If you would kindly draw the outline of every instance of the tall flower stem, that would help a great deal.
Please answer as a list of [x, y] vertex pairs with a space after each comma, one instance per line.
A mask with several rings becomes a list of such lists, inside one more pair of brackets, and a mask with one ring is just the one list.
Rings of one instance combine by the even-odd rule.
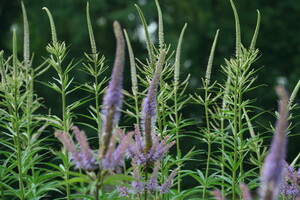
[[91, 50], [92, 52], [91, 56], [86, 55], [88, 59], [92, 62], [92, 65], [84, 65], [92, 76], [93, 76], [94, 80], [94, 87], [92, 88], [93, 94], [95, 98], [95, 108], [96, 118], [95, 120], [97, 124], [97, 129], [98, 135], [99, 145], [100, 147], [101, 141], [101, 125], [102, 127], [101, 119], [100, 104], [100, 100], [99, 95], [101, 91], [102, 82], [99, 80], [99, 76], [103, 71], [103, 66], [104, 56], [101, 56], [103, 57], [99, 59], [99, 53], [97, 53], [97, 49], [93, 31], [90, 18], [89, 6], [89, 2], [87, 2], [86, 12], [87, 18], [87, 22], [91, 46]]
[[23, 167], [22, 160], [21, 137], [19, 120], [19, 107], [18, 103], [19, 99], [18, 100], [19, 93], [18, 84], [18, 80], [17, 57], [17, 43], [16, 32], [14, 29], [13, 34], [13, 68], [14, 72], [13, 76], [14, 84], [14, 98], [13, 107], [14, 105], [13, 112], [13, 117], [14, 117], [12, 125], [13, 130], [16, 134], [16, 137], [14, 137], [14, 141], [16, 145], [17, 151], [18, 174], [19, 184], [20, 194], [20, 198], [21, 200], [25, 200], [25, 193], [23, 181]]
[[[206, 136], [207, 148], [207, 156], [206, 161], [205, 178], [205, 182], [208, 178], [210, 165], [211, 155], [211, 143], [212, 145], [211, 136], [211, 131], [209, 116], [209, 110], [208, 105], [209, 101], [208, 97], [209, 87], [207, 83], [205, 83], [204, 89], [205, 91], [204, 104], [205, 114], [206, 124], [206, 128], [207, 134], [206, 132], [207, 138]], [[206, 183], [205, 183], [203, 187], [203, 193], [202, 198], [203, 200], [205, 199], [207, 186]]]
[[[176, 51], [175, 61], [174, 68], [174, 108], [175, 120], [176, 140], [176, 145], [177, 159], [180, 160], [182, 156], [180, 148], [179, 131], [180, 122], [179, 115], [178, 99], [179, 81], [180, 63], [181, 47], [184, 33], [187, 26], [187, 24], [185, 24], [181, 32], [177, 46]], [[178, 171], [178, 176], [177, 189], [180, 194], [181, 188], [181, 181], [180, 174], [181, 164], [179, 161], [177, 165]]]
[[[210, 85], [211, 74], [214, 56], [217, 40], [219, 34], [219, 30], [217, 30], [213, 43], [210, 54], [208, 62], [206, 71], [205, 80], [203, 81], [205, 94], [204, 99], [205, 118], [206, 120], [206, 131], [205, 135], [207, 135], [206, 139], [207, 143], [207, 157], [205, 173], [205, 182], [208, 180], [210, 165], [211, 156], [212, 144], [212, 137], [210, 121], [210, 116], [209, 112], [210, 112], [209, 108], [209, 104], [211, 104], [210, 95], [210, 90], [214, 85], [215, 84]], [[204, 199], [206, 195], [207, 184], [205, 183], [203, 191], [202, 199]]]
[[[46, 7], [42, 8], [46, 11], [49, 18], [51, 28], [52, 38], [52, 45], [49, 44], [47, 47], [48, 52], [52, 54], [48, 61], [53, 67], [58, 74], [59, 78], [59, 86], [53, 83], [52, 88], [59, 92], [61, 96], [61, 100], [62, 104], [61, 106], [62, 118], [62, 122], [61, 127], [64, 134], [68, 132], [70, 127], [69, 126], [69, 122], [70, 118], [67, 114], [66, 99], [67, 92], [67, 88], [70, 84], [72, 82], [68, 80], [68, 72], [76, 65], [69, 64], [67, 68], [64, 71], [62, 67], [62, 62], [66, 55], [66, 47], [64, 42], [59, 43], [57, 40], [57, 36], [54, 22], [51, 13]], [[66, 190], [66, 196], [67, 200], [71, 200], [71, 191], [69, 181], [70, 177], [69, 176], [69, 172], [70, 168], [68, 151], [65, 147], [63, 150], [63, 157], [64, 155], [63, 163], [65, 172], [64, 174], [64, 178]]]
[[[145, 171], [144, 169], [145, 175], [145, 183], [147, 183], [148, 179], [148, 174], [149, 166], [147, 162], [145, 165]], [[144, 187], [144, 200], [147, 200], [147, 194], [148, 192], [147, 187]]]

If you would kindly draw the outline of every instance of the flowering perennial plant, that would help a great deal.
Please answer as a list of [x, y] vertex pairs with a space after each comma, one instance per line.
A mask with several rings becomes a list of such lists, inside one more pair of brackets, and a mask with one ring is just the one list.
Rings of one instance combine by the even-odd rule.
[[292, 198], [293, 199], [300, 198], [300, 169], [299, 167], [298, 171], [293, 167], [289, 165], [288, 164], [288, 163], [284, 161], [283, 164], [283, 177], [280, 188], [280, 193], [284, 198], [288, 199]]
[[[196, 199], [205, 200], [217, 199], [246, 200], [300, 200], [300, 183], [299, 154], [290, 165], [285, 161], [289, 159], [287, 155], [287, 140], [292, 129], [292, 112], [296, 105], [292, 105], [300, 86], [300, 80], [290, 96], [283, 85], [276, 87], [279, 100], [276, 126], [262, 132], [253, 124], [263, 113], [255, 114], [258, 109], [253, 105], [255, 101], [247, 98], [247, 93], [257, 88], [254, 84], [256, 70], [252, 66], [259, 56], [259, 51], [255, 48], [260, 22], [260, 11], [250, 47], [246, 49], [242, 44], [238, 13], [232, 0], [230, 0], [235, 19], [236, 33], [235, 56], [225, 60], [225, 65], [221, 67], [226, 82], [213, 81], [212, 68], [219, 31], [217, 29], [209, 57], [206, 73], [203, 77], [203, 94], [186, 94], [189, 82], [189, 74], [184, 81], [180, 80], [180, 64], [181, 46], [187, 25], [183, 26], [176, 50], [172, 51], [171, 45], [165, 44], [163, 18], [158, 0], [155, 1], [158, 13], [158, 45], [154, 44], [145, 18], [140, 8], [136, 5], [145, 33], [145, 40], [149, 56], [145, 63], [134, 57], [128, 34], [116, 20], [113, 25], [116, 42], [116, 52], [110, 80], [102, 75], [108, 68], [97, 50], [87, 3], [87, 22], [91, 45], [91, 54], [84, 53], [87, 60], [82, 62], [84, 72], [93, 78], [87, 83], [79, 83], [70, 77], [70, 72], [80, 65], [81, 61], [75, 64], [71, 61], [65, 66], [69, 45], [57, 38], [56, 30], [50, 10], [43, 8], [47, 13], [50, 23], [52, 40], [46, 49], [49, 54], [44, 63], [35, 68], [30, 57], [29, 38], [29, 29], [25, 7], [22, 1], [24, 25], [24, 45], [23, 59], [18, 58], [17, 31], [13, 31], [12, 56], [5, 58], [4, 51], [0, 52], [0, 199], [37, 200], [41, 199], [140, 200]], [[44, 84], [59, 94], [61, 116], [50, 114], [37, 114], [42, 106], [41, 100], [36, 96], [34, 87], [35, 79], [51, 66], [57, 75], [52, 80]], [[132, 94], [123, 88], [123, 76], [125, 65], [125, 45], [128, 49], [131, 72]], [[186, 118], [183, 107], [195, 103], [205, 108], [201, 120]], [[69, 100], [70, 94], [81, 89], [93, 95]], [[273, 136], [269, 151], [265, 140], [267, 132], [271, 132]], [[53, 142], [60, 142], [63, 146], [62, 151], [58, 153], [53, 150]], [[54, 135], [42, 137], [51, 128], [56, 130]], [[89, 135], [73, 124], [88, 127]], [[89, 114], [76, 110], [86, 105]], [[250, 190], [259, 189], [259, 195], [253, 196]], [[175, 152], [168, 153], [176, 142]], [[135, 119], [134, 131], [129, 131], [132, 124]], [[205, 151], [201, 151], [196, 147], [204, 145]], [[187, 141], [185, 146], [183, 150], [182, 141]], [[191, 143], [188, 153], [184, 154]], [[103, 105], [99, 102], [103, 96]]]
[[94, 157], [87, 141], [87, 138], [84, 132], [79, 130], [78, 127], [74, 126], [73, 125], [72, 129], [77, 141], [78, 142], [80, 147], [80, 151], [77, 150], [77, 148], [68, 132], [63, 132], [59, 131], [55, 132], [56, 137], [59, 139], [70, 153], [71, 157], [75, 164], [75, 167], [87, 170], [95, 168], [96, 164], [96, 161]]

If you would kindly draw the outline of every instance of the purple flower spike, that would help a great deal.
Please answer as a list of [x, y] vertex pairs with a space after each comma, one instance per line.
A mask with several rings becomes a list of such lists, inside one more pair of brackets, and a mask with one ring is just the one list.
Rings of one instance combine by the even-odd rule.
[[243, 198], [243, 200], [252, 200], [252, 197], [246, 184], [243, 183], [239, 185], [242, 192]]
[[147, 184], [147, 189], [151, 191], [153, 191], [157, 189], [158, 185], [157, 178], [157, 174], [159, 170], [160, 166], [160, 162], [158, 159], [155, 163], [155, 164], [152, 174], [148, 183]]
[[160, 188], [160, 192], [163, 194], [167, 193], [172, 185], [172, 182], [177, 173], [177, 170], [173, 170], [171, 174], [169, 176], [166, 181]]
[[77, 168], [79, 168], [87, 170], [95, 168], [96, 162], [93, 156], [92, 151], [89, 146], [86, 136], [84, 132], [79, 130], [76, 126], [72, 127], [74, 133], [77, 141], [78, 141], [80, 148], [81, 152], [77, 151], [76, 147], [69, 133], [67, 132], [63, 132], [57, 131], [55, 134], [56, 136], [63, 144], [70, 153], [73, 161], [74, 161], [76, 169]]
[[101, 153], [100, 158], [103, 158], [105, 155], [111, 139], [113, 129], [114, 129], [118, 121], [120, 116], [120, 112], [122, 105], [122, 97], [123, 99], [122, 90], [123, 72], [125, 60], [125, 42], [121, 27], [119, 23], [116, 20], [113, 25], [114, 27], [114, 31], [117, 42], [116, 53], [113, 70], [109, 84], [104, 96], [104, 99], [102, 111], [102, 121], [103, 125], [102, 130], [102, 140]]
[[222, 195], [221, 191], [216, 189], [217, 190], [214, 190], [211, 192], [213, 196], [214, 195], [216, 198], [216, 200], [225, 200], [224, 196]]
[[159, 136], [153, 133], [151, 136], [153, 143], [151, 147], [148, 151], [145, 151], [146, 146], [145, 141], [141, 135], [137, 125], [136, 127], [134, 139], [128, 149], [128, 153], [131, 158], [133, 158], [138, 165], [145, 164], [149, 164], [153, 163], [158, 160], [161, 160], [167, 152], [175, 143], [175, 141], [173, 141], [167, 144], [167, 139], [168, 141], [169, 137], [167, 137], [161, 141]]
[[75, 161], [77, 167], [77, 163], [81, 163], [82, 158], [81, 158], [80, 154], [77, 150], [75, 145], [69, 133], [67, 132], [56, 131], [55, 134], [55, 135], [65, 147], [70, 153], [73, 160]]
[[152, 130], [155, 122], [156, 112], [156, 98], [157, 90], [160, 78], [160, 75], [163, 67], [166, 54], [166, 50], [162, 50], [160, 54], [156, 65], [156, 69], [149, 87], [148, 92], [146, 98], [144, 98], [142, 105], [142, 116], [143, 130], [145, 135], [145, 139], [146, 145], [145, 151], [147, 151], [151, 148], [152, 144], [152, 139], [151, 134], [152, 136]]
[[269, 152], [264, 161], [264, 163], [261, 180], [262, 184], [261, 189], [262, 200], [272, 200], [276, 198], [278, 194], [279, 190], [280, 183], [282, 179], [282, 173], [283, 169], [282, 162], [285, 159], [286, 153], [287, 138], [286, 137], [288, 125], [287, 123], [288, 113], [288, 102], [289, 96], [286, 90], [283, 86], [276, 87], [277, 93], [280, 98], [279, 107], [279, 117], [276, 123], [275, 133], [271, 144]]
[[133, 190], [134, 191], [131, 191], [133, 194], [142, 193], [144, 189], [144, 185], [142, 181], [139, 180], [142, 180], [140, 174], [139, 175], [139, 170], [137, 164], [133, 159], [132, 162], [131, 161], [133, 168], [133, 176], [136, 180], [137, 181], [132, 181], [131, 186], [132, 184]]
[[80, 150], [81, 150], [80, 154], [82, 162], [80, 168], [79, 166], [76, 168], [90, 169], [94, 168], [95, 164], [96, 166], [96, 161], [93, 155], [89, 145], [87, 141], [87, 138], [83, 130], [81, 132], [77, 126], [73, 126], [72, 129], [78, 142], [80, 146]]
[[300, 181], [299, 171], [298, 169], [298, 173], [292, 166], [288, 165], [284, 160], [283, 165], [284, 169], [283, 174], [283, 178], [280, 192], [282, 196], [286, 199], [294, 199], [298, 197], [300, 198], [300, 191], [299, 187]]
[[122, 197], [129, 197], [129, 189], [127, 187], [116, 185], [118, 186], [116, 186], [119, 193], [119, 196]]
[[115, 138], [116, 137], [112, 136], [111, 143], [102, 161], [102, 166], [107, 169], [113, 170], [117, 168], [117, 166], [122, 166], [124, 159], [123, 161], [124, 156], [132, 138], [133, 132], [131, 132], [124, 136], [123, 137], [117, 148], [115, 150]]

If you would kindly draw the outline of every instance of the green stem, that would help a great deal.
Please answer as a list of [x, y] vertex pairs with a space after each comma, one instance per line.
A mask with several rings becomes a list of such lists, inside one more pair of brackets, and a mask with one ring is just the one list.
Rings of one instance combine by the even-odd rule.
[[[239, 89], [240, 93], [239, 91], [239, 101], [238, 105], [239, 105], [238, 111], [239, 115], [239, 130], [242, 130], [243, 126], [242, 121], [242, 106], [241, 106], [243, 102], [241, 101], [243, 101], [242, 96], [242, 89], [240, 85]], [[239, 151], [239, 155], [240, 153], [239, 157], [241, 158], [243, 157], [243, 153], [244, 149], [243, 150], [243, 145], [242, 145], [240, 150]], [[242, 176], [243, 172], [243, 162], [240, 162], [240, 172], [239, 172]], [[243, 141], [243, 136], [241, 132], [239, 135], [239, 140], [242, 141]], [[244, 180], [245, 179], [241, 178], [241, 182], [244, 182]]]
[[[178, 87], [177, 82], [175, 82], [174, 89], [174, 107], [175, 121], [176, 137], [176, 141], [177, 159], [180, 160], [181, 158], [180, 142], [179, 137], [179, 123], [178, 108], [177, 93]], [[177, 188], [179, 194], [181, 190], [181, 180], [180, 176], [181, 162], [178, 162], [177, 166], [178, 170], [178, 186]]]
[[[222, 177], [226, 176], [225, 175], [225, 169], [224, 165], [225, 161], [225, 154], [224, 156], [225, 150], [225, 137], [227, 137], [227, 135], [225, 132], [225, 121], [224, 123], [225, 117], [225, 113], [227, 106], [226, 100], [225, 100], [227, 97], [229, 88], [228, 87], [228, 86], [230, 82], [230, 76], [228, 76], [225, 87], [224, 92], [222, 103], [221, 118], [220, 127], [221, 139], [221, 147], [222, 151], [221, 162], [221, 173]], [[222, 182], [221, 189], [222, 195], [225, 196], [225, 188], [224, 184], [225, 182], [224, 178], [222, 178]]]
[[135, 107], [136, 117], [135, 116], [136, 120], [136, 124], [139, 125], [140, 124], [139, 115], [140, 115], [139, 108], [139, 102], [137, 93], [134, 89], [133, 91], [134, 99], [135, 103]]
[[237, 183], [237, 173], [236, 169], [237, 159], [239, 155], [238, 148], [238, 142], [239, 136], [238, 138], [239, 130], [239, 126], [240, 128], [239, 121], [240, 123], [239, 109], [240, 105], [239, 104], [240, 95], [239, 84], [239, 69], [235, 69], [237, 70], [235, 76], [235, 80], [234, 99], [234, 110], [233, 108], [234, 114], [233, 124], [234, 126], [233, 138], [234, 140], [234, 156], [232, 175], [232, 200], [235, 200], [236, 198], [235, 192]]
[[[66, 114], [66, 96], [65, 79], [65, 75], [62, 68], [60, 56], [57, 56], [58, 65], [59, 69], [59, 74], [61, 81], [61, 89], [62, 113], [62, 117], [63, 125], [62, 123], [63, 128], [63, 132], [65, 132], [65, 133], [69, 131], [68, 122], [68, 120]], [[65, 178], [64, 176], [65, 181], [67, 200], [71, 200], [70, 184], [68, 183], [69, 181], [69, 173], [68, 173], [70, 168], [69, 163], [69, 159], [68, 152], [66, 148], [63, 149], [63, 153], [65, 156], [66, 162], [64, 162], [64, 167], [66, 171], [65, 174]]]
[[[25, 200], [24, 193], [25, 195], [23, 180], [23, 175], [22, 154], [21, 145], [20, 141], [21, 139], [19, 127], [19, 123], [18, 110], [15, 110], [14, 120], [15, 120], [14, 126], [14, 130], [16, 131], [17, 136], [16, 140], [17, 146], [17, 156], [19, 180], [20, 195], [20, 199], [23, 200]], [[16, 95], [15, 97], [15, 108], [17, 108], [18, 107], [17, 102]]]
[[101, 190], [102, 182], [102, 172], [101, 168], [100, 168], [97, 180], [96, 189], [95, 196], [95, 200], [99, 200], [99, 196], [100, 198], [99, 193], [100, 188]]
[[205, 98], [204, 102], [205, 112], [207, 135], [208, 135], [207, 140], [207, 148], [208, 146], [207, 153], [207, 159], [205, 173], [205, 185], [203, 187], [203, 192], [202, 199], [204, 200], [206, 195], [206, 191], [207, 187], [206, 182], [208, 178], [210, 164], [211, 154], [211, 138], [210, 125], [209, 116], [208, 99], [208, 93], [209, 87], [208, 89], [208, 84], [205, 83], [205, 87], [204, 85], [205, 91]]
[[[221, 162], [221, 173], [222, 177], [224, 177], [225, 173], [224, 165], [225, 161], [224, 153], [222, 152], [225, 152], [225, 144], [224, 146], [225, 142], [224, 139], [225, 135], [224, 124], [224, 115], [222, 112], [221, 124], [220, 122], [221, 131], [220, 131], [222, 135], [221, 136], [221, 147], [222, 151]], [[222, 178], [221, 192], [224, 197], [225, 192], [224, 179], [225, 178]]]
[[[145, 168], [145, 183], [147, 183], [148, 179], [148, 167], [149, 169], [148, 163], [146, 163]], [[148, 192], [147, 187], [144, 187], [144, 200], [147, 200], [147, 194]]]
[[99, 96], [100, 91], [99, 90], [98, 85], [99, 81], [98, 78], [98, 74], [99, 70], [97, 66], [97, 58], [98, 58], [97, 54], [94, 54], [94, 68], [95, 74], [94, 78], [95, 84], [95, 101], [97, 121], [97, 128], [99, 144], [99, 148], [100, 148], [101, 142], [101, 115], [100, 111]]
[[23, 180], [23, 171], [22, 158], [21, 139], [20, 129], [19, 118], [19, 112], [18, 97], [19, 95], [18, 80], [17, 57], [17, 45], [16, 32], [14, 29], [13, 36], [13, 68], [14, 72], [13, 76], [14, 86], [14, 100], [13, 105], [14, 103], [13, 114], [14, 118], [12, 124], [13, 131], [16, 133], [15, 144], [17, 149], [17, 153], [18, 173], [19, 184], [20, 194], [20, 198], [21, 200], [25, 200], [25, 194]]

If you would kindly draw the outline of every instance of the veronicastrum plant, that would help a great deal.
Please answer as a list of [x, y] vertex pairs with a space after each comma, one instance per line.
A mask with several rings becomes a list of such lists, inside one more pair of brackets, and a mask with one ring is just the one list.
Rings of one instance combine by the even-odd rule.
[[0, 193], [1, 199], [39, 199], [44, 197], [50, 190], [58, 191], [55, 185], [59, 182], [52, 180], [56, 175], [47, 169], [48, 163], [45, 162], [45, 158], [50, 156], [46, 149], [43, 145], [47, 139], [42, 133], [47, 125], [41, 116], [36, 112], [41, 106], [40, 99], [34, 92], [34, 79], [44, 72], [48, 67], [44, 64], [33, 68], [30, 56], [29, 33], [28, 22], [25, 8], [22, 2], [24, 26], [24, 35], [23, 58], [19, 59], [17, 52], [17, 41], [16, 30], [13, 30], [13, 54], [6, 59], [4, 57], [4, 51], [0, 52], [1, 78], [1, 84], [0, 88], [1, 92], [1, 106], [0, 110], [1, 114], [1, 135], [0, 139], [1, 147], [1, 174]]
[[[250, 187], [257, 187], [257, 183], [254, 178], [258, 176], [255, 168], [248, 171], [244, 170], [244, 166], [246, 162], [246, 157], [250, 154], [258, 152], [258, 159], [264, 158], [261, 154], [265, 152], [262, 146], [262, 137], [257, 137], [253, 130], [252, 121], [254, 117], [250, 120], [248, 115], [254, 107], [252, 104], [254, 101], [244, 97], [247, 92], [251, 91], [257, 87], [253, 85], [256, 78], [255, 74], [257, 70], [252, 67], [252, 63], [257, 59], [258, 54], [258, 50], [254, 49], [259, 29], [260, 15], [258, 11], [258, 16], [257, 25], [249, 49], [244, 48], [241, 43], [241, 35], [238, 15], [234, 3], [230, 1], [233, 9], [236, 25], [236, 47], [235, 56], [229, 60], [225, 60], [226, 65], [221, 67], [226, 80], [225, 83], [211, 82], [211, 71], [218, 30], [214, 41], [209, 59], [205, 77], [202, 81], [203, 82], [204, 98], [200, 95], [196, 94], [193, 99], [199, 104], [204, 105], [205, 117], [205, 128], [200, 127], [199, 138], [207, 144], [207, 156], [206, 160], [205, 173], [199, 170], [197, 171], [196, 178], [202, 186], [203, 192], [202, 198], [205, 199], [207, 195], [208, 189], [220, 184], [222, 195], [232, 194], [232, 199], [240, 199], [238, 184], [242, 182], [251, 180]], [[246, 140], [244, 135], [251, 133], [251, 137]], [[261, 163], [255, 163], [258, 168], [258, 173], [261, 166]]]
[[[260, 13], [258, 12], [257, 25], [249, 48], [245, 48], [241, 42], [241, 34], [238, 15], [234, 3], [230, 1], [234, 13], [236, 28], [236, 49], [234, 57], [227, 59], [221, 69], [226, 81], [213, 81], [211, 72], [219, 31], [217, 31], [211, 50], [205, 76], [202, 80], [204, 93], [187, 94], [189, 75], [181, 80], [180, 65], [181, 47], [187, 25], [184, 25], [175, 50], [165, 42], [163, 24], [163, 14], [157, 0], [158, 20], [158, 45], [151, 41], [146, 19], [140, 7], [136, 5], [145, 34], [148, 58], [143, 61], [135, 57], [130, 42], [130, 37], [118, 22], [114, 22], [113, 27], [116, 39], [116, 56], [112, 69], [105, 65], [105, 57], [99, 53], [96, 44], [89, 12], [89, 3], [86, 8], [88, 29], [91, 46], [91, 53], [85, 53], [82, 61], [66, 63], [69, 49], [65, 42], [58, 39], [53, 19], [50, 10], [44, 8], [49, 18], [52, 36], [52, 41], [46, 48], [49, 55], [45, 57], [45, 63], [34, 68], [30, 57], [28, 20], [23, 2], [24, 35], [23, 60], [18, 58], [16, 31], [13, 32], [13, 55], [5, 59], [4, 51], [0, 52], [1, 81], [0, 88], [1, 99], [0, 106], [1, 125], [0, 148], [0, 199], [7, 199], [142, 199], [238, 199], [251, 200], [253, 195], [248, 191], [259, 188], [259, 197], [264, 200], [283, 199], [299, 199], [299, 175], [300, 171], [297, 167], [299, 156], [289, 165], [285, 161], [287, 144], [287, 135], [293, 128], [287, 121], [293, 117], [291, 113], [296, 108], [294, 100], [300, 86], [300, 80], [290, 97], [284, 86], [277, 86], [277, 92], [280, 100], [276, 126], [268, 131], [275, 133], [269, 152], [264, 142], [266, 136], [256, 131], [255, 121], [262, 113], [254, 116], [252, 111], [260, 109], [254, 106], [255, 101], [247, 99], [247, 94], [258, 87], [255, 83], [257, 70], [252, 66], [259, 54], [255, 46], [260, 24]], [[61, 100], [61, 115], [41, 115], [36, 112], [42, 105], [34, 90], [34, 80], [50, 67], [56, 74], [52, 81], [44, 84], [55, 91]], [[183, 110], [190, 102], [204, 106], [203, 123], [198, 123], [194, 120], [185, 118]], [[130, 70], [125, 64], [127, 43], [131, 76], [131, 91], [124, 91], [123, 86], [123, 70]], [[188, 154], [182, 154], [181, 137], [200, 139], [205, 146], [188, 147]], [[76, 83], [69, 73], [77, 68], [86, 73], [93, 81], [86, 83]], [[70, 104], [70, 94], [80, 90], [88, 92], [91, 96], [81, 97]], [[62, 150], [58, 150], [46, 145], [50, 139], [62, 142]], [[184, 180], [189, 177], [194, 178], [198, 184], [193, 187], [184, 188]], [[192, 161], [201, 163], [199, 169], [187, 169], [185, 165]], [[46, 129], [55, 132], [56, 138], [45, 136]], [[89, 114], [77, 114], [77, 109], [85, 107]], [[126, 124], [126, 128], [118, 126], [121, 118], [123, 125], [127, 121], [134, 121], [134, 124]], [[95, 134], [90, 139], [82, 129], [86, 129]], [[196, 159], [203, 148], [205, 160]], [[111, 70], [111, 77], [107, 78], [102, 74], [107, 70]], [[200, 129], [196, 132], [188, 131], [197, 124]], [[89, 122], [78, 121], [81, 117], [88, 118]], [[173, 154], [168, 153], [170, 149], [174, 150]]]

